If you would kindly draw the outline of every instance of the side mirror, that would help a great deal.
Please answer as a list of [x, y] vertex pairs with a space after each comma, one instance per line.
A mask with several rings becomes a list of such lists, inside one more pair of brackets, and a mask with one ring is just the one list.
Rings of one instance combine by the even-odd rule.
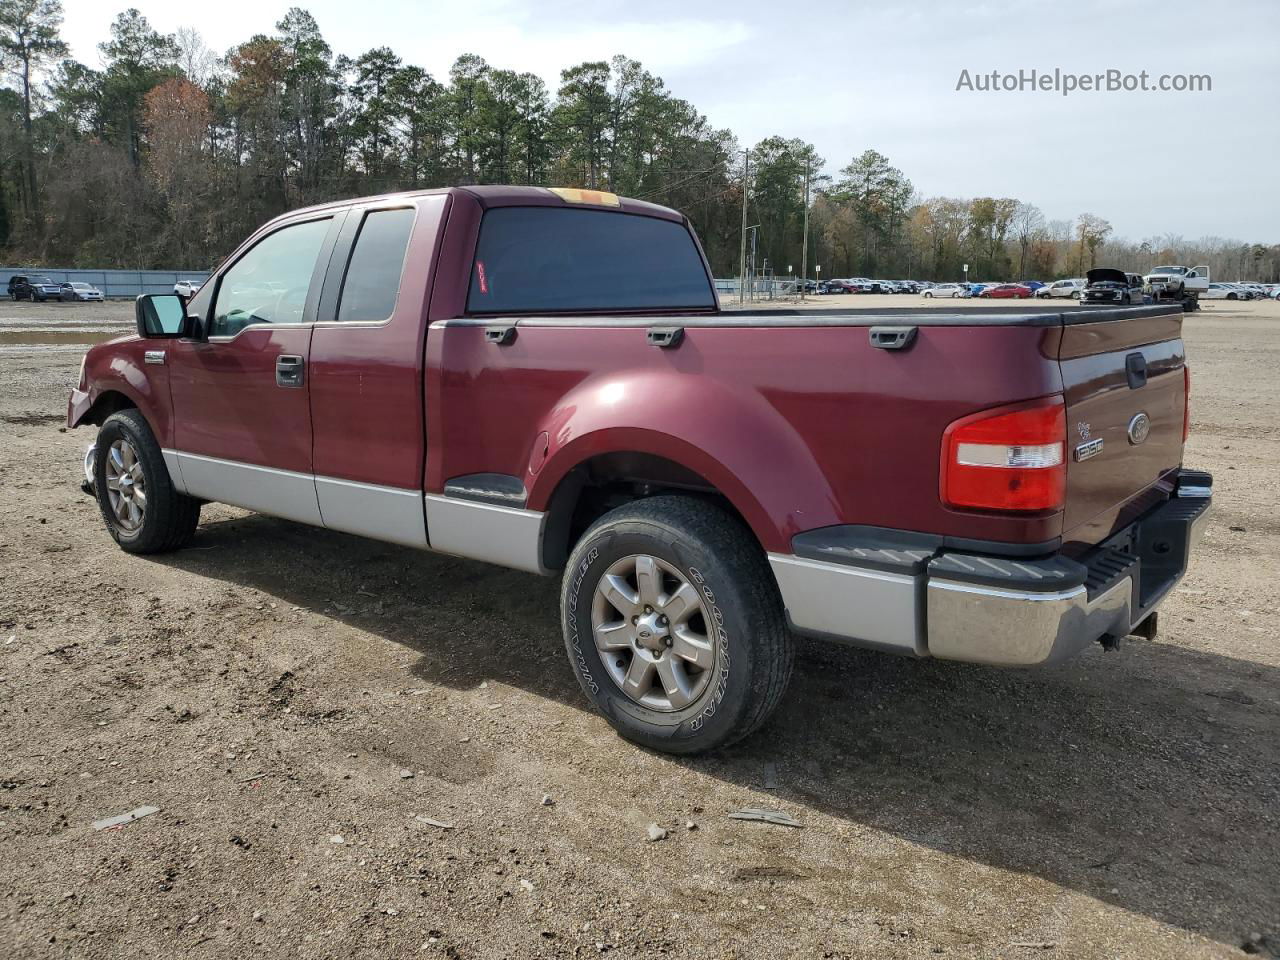
[[135, 303], [135, 316], [138, 335], [143, 338], [177, 338], [186, 335], [188, 326], [185, 303], [179, 296], [172, 294], [145, 294], [137, 297]]

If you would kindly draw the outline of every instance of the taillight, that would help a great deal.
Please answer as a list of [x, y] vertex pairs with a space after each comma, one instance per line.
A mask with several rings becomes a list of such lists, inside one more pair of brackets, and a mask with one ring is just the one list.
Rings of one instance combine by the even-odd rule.
[[1065, 453], [1066, 439], [1065, 403], [1061, 395], [1029, 403], [996, 408], [956, 420], [943, 433], [940, 490], [942, 501], [948, 506], [1000, 511], [1039, 511], [1061, 509], [1065, 499], [1066, 473]]
[[1182, 436], [1184, 445], [1189, 437], [1190, 411], [1191, 381], [1191, 376], [1189, 367], [1184, 365], [1184, 411]]

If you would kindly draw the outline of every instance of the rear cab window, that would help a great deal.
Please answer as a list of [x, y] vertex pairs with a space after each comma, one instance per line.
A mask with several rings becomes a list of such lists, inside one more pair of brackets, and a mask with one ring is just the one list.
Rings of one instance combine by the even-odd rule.
[[492, 208], [482, 219], [466, 309], [474, 314], [584, 313], [602, 311], [711, 310], [718, 302], [692, 232], [681, 222], [636, 214], [542, 206]]

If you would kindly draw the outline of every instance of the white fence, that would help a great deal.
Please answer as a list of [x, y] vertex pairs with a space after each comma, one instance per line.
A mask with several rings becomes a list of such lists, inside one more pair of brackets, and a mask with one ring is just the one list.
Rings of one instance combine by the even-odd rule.
[[203, 283], [209, 274], [197, 271], [179, 271], [163, 270], [145, 271], [112, 269], [108, 270], [20, 267], [0, 267], [0, 284], [6, 284], [11, 276], [47, 277], [55, 282], [85, 282], [97, 287], [108, 298], [133, 298], [141, 294], [173, 293], [174, 284], [180, 280], [188, 280]]

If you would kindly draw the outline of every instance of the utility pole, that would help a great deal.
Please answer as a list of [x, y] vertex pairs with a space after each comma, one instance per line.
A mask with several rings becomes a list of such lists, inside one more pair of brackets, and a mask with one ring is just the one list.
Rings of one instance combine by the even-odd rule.
[[800, 297], [803, 302], [805, 298], [807, 283], [807, 255], [808, 233], [810, 174], [810, 157], [806, 155], [804, 190], [804, 202], [802, 248], [801, 281], [801, 292]]
[[749, 172], [749, 150], [744, 150], [744, 163], [742, 185], [742, 205], [739, 288], [739, 302], [741, 306], [745, 301], [746, 265], [746, 240]]

